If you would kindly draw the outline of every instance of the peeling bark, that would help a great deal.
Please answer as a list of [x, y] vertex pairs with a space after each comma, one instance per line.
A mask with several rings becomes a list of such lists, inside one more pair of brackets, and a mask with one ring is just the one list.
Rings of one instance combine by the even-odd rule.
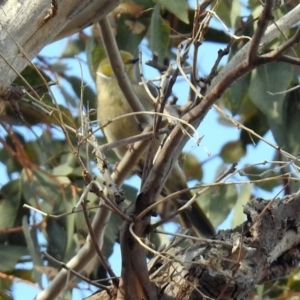
[[12, 0], [6, 1], [0, 5], [0, 67], [0, 89], [3, 84], [12, 82], [17, 76], [16, 72], [21, 72], [35, 55], [37, 55], [42, 48], [54, 40], [67, 36], [88, 26], [93, 22], [99, 20], [119, 4], [120, 0], [99, 0], [95, 1], [89, 0], [67, 0], [59, 1], [53, 0], [23, 1]]
[[[273, 199], [269, 201], [259, 198], [255, 198], [248, 202], [244, 209], [247, 218], [246, 222], [234, 229], [221, 231], [211, 240], [198, 242], [188, 248], [172, 247], [159, 253], [166, 258], [155, 256], [148, 265], [149, 269], [149, 276], [158, 289], [158, 299], [163, 300], [196, 300], [208, 298], [217, 299], [246, 299], [256, 284], [262, 284], [268, 281], [278, 279], [287, 275], [296, 267], [300, 260], [300, 192], [280, 199]], [[107, 298], [107, 293], [103, 291], [85, 299], [91, 300], [116, 299], [113, 297]]]

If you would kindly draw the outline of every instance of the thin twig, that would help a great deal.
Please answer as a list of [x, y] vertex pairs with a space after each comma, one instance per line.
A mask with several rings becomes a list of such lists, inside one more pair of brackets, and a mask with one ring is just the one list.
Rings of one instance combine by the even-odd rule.
[[65, 263], [62, 262], [57, 260], [49, 254], [47, 252], [43, 252], [43, 253], [46, 257], [54, 262], [64, 269], [71, 273], [75, 276], [91, 285], [93, 285], [97, 287], [106, 290], [108, 294], [109, 292], [109, 288], [108, 290], [107, 286], [99, 284], [95, 282], [90, 280], [84, 276], [68, 267]]
[[112, 281], [115, 287], [118, 288], [119, 284], [119, 279], [118, 279], [108, 263], [106, 259], [102, 253], [98, 245], [97, 239], [89, 219], [86, 208], [87, 203], [86, 200], [82, 202], [82, 204], [83, 212], [84, 216], [92, 242], [93, 243], [97, 254], [99, 258], [101, 263], [105, 269], [108, 273], [111, 278], [113, 278]]

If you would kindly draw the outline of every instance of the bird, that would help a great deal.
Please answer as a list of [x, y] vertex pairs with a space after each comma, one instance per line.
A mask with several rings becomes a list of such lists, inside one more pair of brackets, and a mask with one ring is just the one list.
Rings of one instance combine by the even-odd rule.
[[[132, 113], [132, 110], [119, 86], [111, 65], [110, 60], [106, 57], [100, 61], [96, 76], [97, 98], [97, 119], [104, 135], [109, 143], [142, 133], [142, 128], [137, 119], [133, 116], [118, 119], [108, 124], [107, 120], [111, 120], [125, 114]], [[211, 222], [198, 204], [199, 203], [193, 202], [190, 209], [184, 210], [180, 215], [184, 225], [191, 230], [195, 235], [208, 238], [215, 234], [215, 230]], [[136, 71], [135, 66], [138, 59], [134, 58], [131, 53], [121, 50], [120, 55], [124, 65], [124, 69], [127, 74], [134, 91], [138, 98], [141, 102], [146, 111], [153, 111], [154, 107], [154, 102], [146, 91], [144, 86], [138, 84], [138, 76], [136, 76]], [[162, 195], [165, 196], [187, 188], [186, 177], [177, 160], [170, 172], [163, 189]], [[184, 203], [188, 201], [193, 197], [192, 193], [189, 191], [180, 194], [179, 198], [172, 201], [176, 209], [180, 208]], [[128, 146], [121, 146], [113, 149], [120, 160], [128, 150]], [[141, 157], [139, 165], [143, 165], [146, 160], [146, 154]], [[158, 149], [160, 142], [157, 142]], [[156, 90], [152, 88], [151, 91]]]

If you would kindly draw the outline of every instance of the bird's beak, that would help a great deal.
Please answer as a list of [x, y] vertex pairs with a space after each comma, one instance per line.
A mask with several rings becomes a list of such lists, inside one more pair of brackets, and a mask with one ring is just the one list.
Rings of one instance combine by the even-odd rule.
[[139, 61], [139, 58], [134, 58], [129, 60], [125, 63], [128, 64], [134, 64]]

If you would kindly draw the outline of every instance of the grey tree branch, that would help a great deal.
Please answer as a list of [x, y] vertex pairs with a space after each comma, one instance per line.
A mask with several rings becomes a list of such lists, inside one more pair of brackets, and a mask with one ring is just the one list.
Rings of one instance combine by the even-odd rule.
[[[247, 221], [233, 230], [220, 231], [212, 240], [201, 241], [185, 249], [172, 246], [168, 249], [164, 249], [149, 262], [148, 266], [151, 279], [158, 289], [159, 300], [192, 299], [247, 299], [248, 295], [257, 284], [262, 284], [271, 280], [278, 279], [290, 273], [298, 264], [300, 260], [300, 238], [299, 234], [300, 226], [300, 192], [280, 199], [272, 199], [268, 201], [260, 198], [254, 198], [248, 202], [243, 211], [247, 216]], [[107, 299], [107, 292], [103, 291], [88, 298], [88, 300]]]
[[[247, 58], [251, 43], [249, 41], [228, 63], [213, 80], [210, 86], [208, 87], [206, 95], [196, 107], [183, 116], [183, 120], [197, 127], [198, 127], [208, 111], [215, 102], [220, 98], [227, 88], [244, 75], [263, 62], [256, 61], [255, 64], [250, 64]], [[159, 157], [156, 161], [149, 177], [148, 176], [149, 186], [154, 182], [161, 180], [165, 177], [162, 166], [166, 166], [166, 170], [171, 168], [172, 160], [175, 161], [181, 152], [189, 137], [183, 135], [181, 126], [177, 126], [171, 133], [169, 138], [165, 144]], [[286, 31], [300, 20], [300, 4], [276, 22], [277, 26], [273, 24], [268, 27], [264, 35], [259, 43], [261, 47], [272, 40], [281, 35], [282, 31]], [[281, 30], [280, 32], [277, 27]]]
[[96, 1], [86, 0], [66, 0], [56, 1], [42, 0], [25, 2], [23, 1], [12, 0], [10, 1], [2, 1], [0, 8], [0, 38], [1, 44], [0, 53], [8, 60], [8, 65], [4, 60], [0, 59], [0, 89], [3, 83], [11, 83], [18, 75], [12, 70], [11, 65], [17, 72], [21, 72], [30, 62], [24, 57], [23, 52], [30, 60], [46, 45], [57, 39], [61, 38], [86, 27], [93, 21], [98, 20], [108, 13], [119, 4], [120, 0], [100, 0]]

